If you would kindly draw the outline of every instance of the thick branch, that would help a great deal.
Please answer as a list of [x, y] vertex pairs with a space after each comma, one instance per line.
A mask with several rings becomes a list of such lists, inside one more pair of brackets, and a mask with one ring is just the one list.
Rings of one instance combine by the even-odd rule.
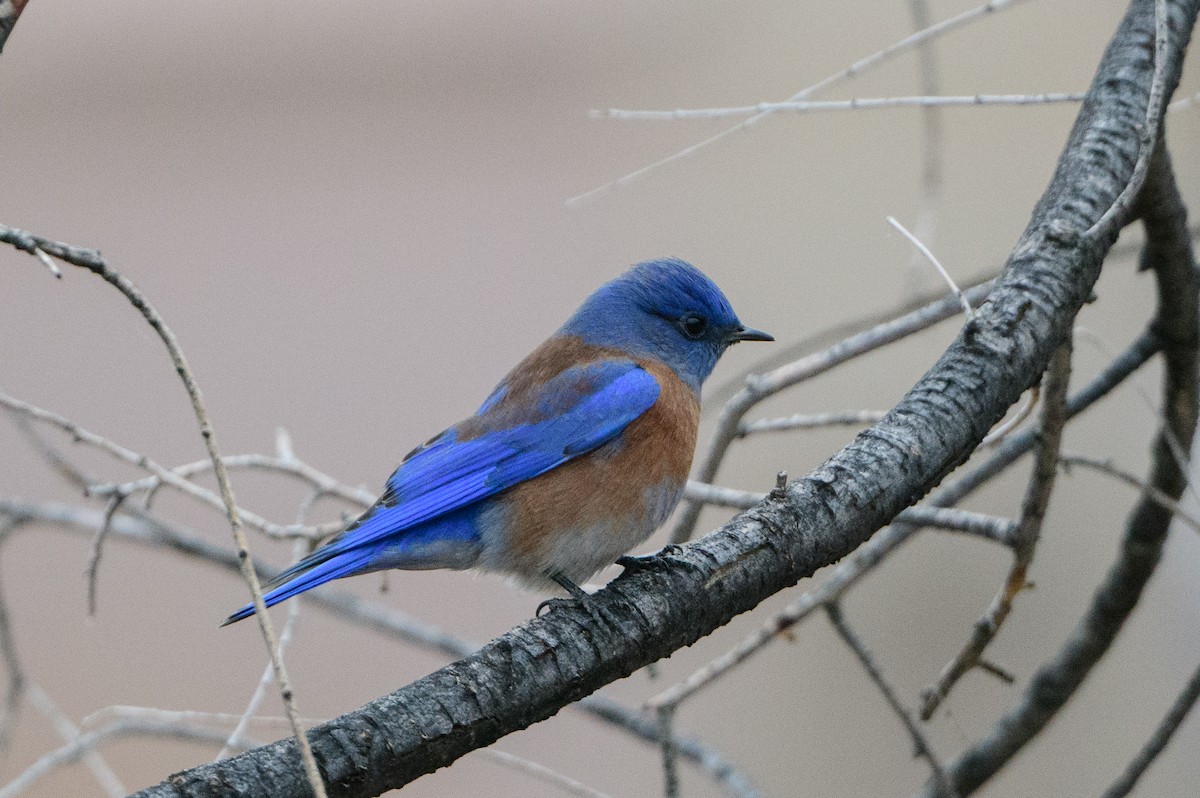
[[[305, 594], [303, 599], [341, 619], [404, 642], [455, 657], [467, 657], [479, 648], [478, 644], [450, 634], [432, 625], [349, 593], [325, 587]], [[125, 513], [112, 519], [110, 534], [125, 541], [166, 549], [236, 573], [240, 564], [235, 551], [208, 542], [134, 505], [127, 505]], [[92, 536], [103, 524], [103, 513], [90, 508], [54, 503], [28, 503], [0, 498], [0, 518], [10, 524], [10, 528], [0, 528], [0, 534], [6, 535], [28, 524], [47, 524]], [[671, 743], [678, 755], [693, 764], [732, 798], [754, 798], [761, 793], [751, 780], [722, 754], [694, 736], [681, 733]], [[573, 706], [648, 743], [659, 745], [659, 730], [653, 716], [645, 712], [636, 711], [602, 694], [593, 694]], [[277, 575], [280, 569], [256, 563], [260, 578], [267, 579]], [[20, 672], [19, 666], [14, 670], [11, 655], [16, 649], [9, 645], [0, 647], [10, 671]], [[0, 623], [0, 643], [4, 643], [5, 626]], [[4, 604], [0, 601], [0, 622], [4, 620]]]
[[[1173, 512], [1152, 496], [1144, 496], [1130, 515], [1119, 555], [1093, 597], [1092, 603], [1060, 652], [1037, 672], [1017, 705], [998, 722], [989, 736], [960, 756], [949, 768], [954, 788], [959, 795], [968, 795], [985, 782], [1050, 721], [1062, 708], [1111, 645], [1137, 603], [1159, 560]], [[1197, 373], [1198, 307], [1200, 292], [1184, 211], [1165, 148], [1160, 145], [1149, 171], [1147, 183], [1139, 203], [1148, 236], [1142, 259], [1143, 268], [1153, 268], [1158, 276], [1159, 308], [1156, 327], [1162, 339], [1165, 363], [1163, 425], [1155, 443], [1150, 485], [1173, 500], [1178, 500], [1187, 484], [1186, 464], [1182, 459], [1190, 449], [1197, 420]], [[939, 786], [932, 783], [926, 786], [925, 796], [941, 795]]]

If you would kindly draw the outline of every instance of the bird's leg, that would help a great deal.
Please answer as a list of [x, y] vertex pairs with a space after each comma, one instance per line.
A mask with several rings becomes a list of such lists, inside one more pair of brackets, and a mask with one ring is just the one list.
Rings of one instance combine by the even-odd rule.
[[649, 570], [662, 565], [676, 565], [698, 571], [700, 567], [678, 556], [684, 551], [682, 546], [672, 543], [668, 543], [659, 551], [649, 555], [639, 556], [626, 555], [616, 559], [616, 564], [622, 566], [626, 572], [635, 573], [639, 571]]
[[535, 611], [535, 616], [539, 616], [544, 609], [553, 609], [573, 601], [584, 608], [597, 624], [602, 624], [603, 620], [590, 595], [563, 574], [556, 572], [551, 572], [546, 575], [571, 595], [571, 599], [550, 598], [540, 603]]

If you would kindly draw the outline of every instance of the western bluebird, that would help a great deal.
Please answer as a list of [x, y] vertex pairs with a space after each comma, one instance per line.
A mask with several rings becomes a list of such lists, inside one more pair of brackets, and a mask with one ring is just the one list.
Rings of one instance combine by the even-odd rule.
[[[557, 583], [577, 598], [586, 595], [576, 586], [648, 538], [667, 518], [682, 496], [696, 443], [701, 385], [729, 345], [741, 341], [772, 341], [770, 334], [742, 325], [723, 293], [701, 271], [679, 259], [645, 261], [597, 289], [558, 331], [513, 369], [473, 415], [410, 452], [392, 474], [380, 499], [343, 532], [265, 585], [265, 604], [271, 606], [331, 580], [382, 569], [478, 568], [511, 574], [534, 587]], [[255, 613], [249, 603], [227, 618], [226, 625]]]

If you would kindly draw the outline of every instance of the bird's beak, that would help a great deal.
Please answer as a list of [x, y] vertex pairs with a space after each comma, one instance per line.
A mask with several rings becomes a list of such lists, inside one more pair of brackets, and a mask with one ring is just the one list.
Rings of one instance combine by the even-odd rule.
[[742, 341], [761, 341], [768, 342], [776, 340], [771, 334], [761, 330], [744, 326], [740, 326], [728, 336], [728, 341], [731, 343]]

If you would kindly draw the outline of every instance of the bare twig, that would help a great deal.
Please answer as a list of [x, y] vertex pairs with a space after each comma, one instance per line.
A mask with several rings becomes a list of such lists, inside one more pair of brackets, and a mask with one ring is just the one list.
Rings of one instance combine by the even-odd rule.
[[1128, 222], [1130, 213], [1146, 178], [1151, 160], [1155, 153], [1166, 98], [1165, 83], [1167, 59], [1165, 54], [1170, 34], [1167, 0], [1155, 0], [1154, 5], [1155, 34], [1154, 39], [1154, 72], [1142, 126], [1139, 155], [1133, 171], [1126, 186], [1105, 212], [1085, 233], [1085, 237], [1099, 239], [1107, 236], [1112, 229], [1118, 229]]
[[678, 752], [674, 744], [674, 714], [675, 707], [671, 705], [663, 705], [656, 708], [656, 713], [658, 725], [664, 785], [663, 790], [664, 798], [679, 798], [679, 781], [677, 765]]
[[[7, 682], [4, 701], [0, 716], [0, 765], [6, 759], [12, 743], [12, 736], [25, 687], [26, 675], [18, 653], [10, 619], [7, 595], [0, 581], [0, 655], [4, 662]], [[0, 545], [6, 542], [18, 523], [12, 519], [0, 519]], [[0, 580], [4, 578], [0, 569]]]
[[1154, 760], [1165, 748], [1176, 731], [1200, 697], [1200, 667], [1194, 673], [1150, 738], [1118, 779], [1103, 793], [1102, 798], [1122, 798], [1130, 793], [1138, 781]]
[[[25, 413], [6, 407], [10, 417], [19, 430], [45, 459], [55, 472], [74, 487], [85, 490], [92, 480], [66, 458], [61, 452], [41, 435]], [[0, 408], [5, 406], [0, 402]]]
[[661, 110], [639, 110], [611, 108], [603, 111], [592, 110], [590, 117], [625, 121], [657, 121], [711, 119], [783, 113], [808, 113], [815, 112], [869, 110], [908, 107], [930, 108], [976, 106], [1017, 106], [1080, 102], [1085, 96], [1081, 93], [1041, 93], [1037, 94], [1022, 94], [928, 95], [854, 98], [850, 100], [762, 102], [744, 106]]
[[[317, 798], [325, 798], [324, 784], [295, 706], [290, 680], [278, 650], [278, 643], [270, 617], [267, 613], [243, 528], [243, 521], [235, 500], [228, 474], [220, 455], [215, 433], [198, 385], [176, 337], [158, 312], [131, 281], [107, 265], [98, 253], [58, 244], [36, 237], [32, 237], [38, 247], [66, 262], [92, 272], [118, 290], [139, 312], [163, 342], [189, 397], [202, 439], [212, 462], [221, 497], [236, 545], [241, 573], [249, 588], [256, 611], [257, 622], [271, 657], [285, 710], [291, 722], [307, 777]], [[4, 227], [0, 234], [11, 233], [11, 228]]]
[[[739, 426], [746, 413], [759, 402], [785, 389], [830, 370], [850, 360], [919, 332], [959, 313], [962, 308], [956, 297], [945, 297], [916, 310], [853, 335], [821, 351], [813, 353], [764, 374], [747, 378], [746, 385], [728, 401], [721, 411], [713, 437], [699, 463], [695, 478], [700, 482], [712, 484], [729, 447], [737, 437]], [[682, 543], [689, 539], [698, 520], [701, 504], [687, 500], [672, 531], [671, 542]], [[979, 301], [991, 291], [992, 282], [988, 281], [965, 291], [969, 302]]]
[[[1012, 520], [970, 511], [938, 507], [917, 506], [908, 508], [897, 515], [896, 522], [967, 533], [1009, 546], [1013, 544], [1016, 525]], [[748, 509], [760, 503], [768, 494], [739, 490], [689, 481], [684, 494], [690, 499], [704, 504], [741, 509]]]
[[[907, 50], [1016, 3], [1020, 0], [991, 0], [981, 6], [952, 17], [902, 39], [879, 51], [863, 58], [790, 96], [787, 102], [798, 102], [841, 81], [855, 76], [886, 61]], [[768, 116], [770, 111], [756, 114], [737, 124], [665, 158], [627, 174], [615, 180], [570, 198], [566, 204], [572, 205], [615, 187], [627, 184], [662, 166], [692, 155], [709, 145], [717, 142], [736, 132], [750, 127]]]
[[609, 798], [606, 794], [592, 788], [566, 775], [533, 761], [493, 748], [484, 748], [476, 752], [482, 756], [491, 759], [508, 767], [531, 776], [558, 788], [566, 793], [587, 798]]
[[[921, 163], [920, 201], [915, 234], [918, 238], [932, 246], [936, 244], [937, 224], [942, 210], [944, 187], [943, 111], [937, 106], [926, 106], [921, 109], [921, 134], [920, 139]], [[916, 47], [920, 93], [927, 96], [939, 95], [941, 91], [937, 56], [934, 40], [926, 40]], [[915, 32], [922, 30], [932, 24], [928, 0], [909, 0], [908, 7]], [[924, 270], [920, 268], [919, 255], [915, 252], [910, 261], [907, 295], [915, 296], [927, 281], [923, 280]]]
[[[43, 756], [0, 790], [0, 798], [15, 798], [38, 781], [61, 767], [98, 756], [96, 749], [103, 743], [129, 736], [145, 736], [160, 740], [170, 738], [187, 741], [220, 744], [224, 736], [221, 732], [192, 725], [149, 720], [121, 719], [96, 730], [80, 733], [65, 745]], [[122, 796], [127, 792], [121, 787], [116, 792], [110, 791], [109, 795]]]
[[[111, 798], [119, 798], [127, 793], [127, 789], [100, 754], [90, 746], [80, 744], [81, 734], [79, 730], [40, 686], [33, 682], [26, 682], [24, 693], [30, 704], [48, 720], [55, 731], [66, 743], [66, 748], [72, 750], [71, 762], [82, 760], [96, 779], [102, 790]], [[35, 778], [57, 766], [57, 762], [44, 763], [47, 758], [43, 758], [23, 774], [0, 790], [0, 798], [7, 798], [24, 788], [23, 778], [32, 771], [37, 771]]]
[[[166, 484], [215, 508], [224, 509], [224, 501], [222, 497], [163, 466], [147, 456], [136, 452], [86, 429], [63, 416], [35, 406], [0, 392], [0, 406], [60, 429], [79, 441], [95, 447], [122, 461], [151, 472], [152, 478], [108, 486], [85, 486], [85, 493], [110, 497], [143, 489], [153, 490], [161, 484]], [[243, 508], [238, 508], [240, 521], [273, 538], [288, 539], [298, 538], [318, 539], [338, 531], [345, 526], [340, 522], [318, 526], [277, 524]], [[292, 473], [309, 478], [320, 472], [258, 455], [245, 456], [246, 465], [265, 467], [271, 464], [277, 464], [276, 470]], [[206, 469], [192, 468], [190, 474]], [[210, 470], [212, 461], [206, 461]]]
[[1035, 385], [1027, 393], [1017, 412], [990, 431], [981, 442], [981, 447], [987, 447], [994, 446], [1002, 440], [1013, 430], [1020, 426], [1032, 413], [1039, 401], [1040, 393], [1040, 387]]
[[957, 298], [963, 309], [965, 317], [969, 320], [973, 314], [972, 306], [948, 272], [928, 247], [892, 216], [886, 217], [888, 223], [912, 243], [917, 249], [935, 268]]
[[737, 429], [737, 437], [742, 438], [759, 433], [808, 429], [831, 426], [859, 426], [877, 422], [885, 415], [885, 411], [873, 410], [861, 410], [811, 414], [797, 414], [789, 416], [741, 423]]
[[[837, 599], [887, 557], [921, 529], [917, 525], [894, 523], [869, 540], [835, 568], [830, 578], [818, 588], [807, 591], [732, 649], [694, 672], [690, 676], [654, 697], [647, 703], [652, 707], [680, 703], [741, 663], [816, 610]], [[961, 478], [940, 488], [928, 497], [927, 504], [936, 508], [954, 504], [1002, 472], [1035, 445], [1037, 439], [1035, 430], [1027, 430], [1005, 440], [985, 462]], [[1161, 341], [1155, 332], [1149, 331], [1138, 338], [1105, 369], [1068, 401], [1067, 412], [1072, 417], [1084, 411], [1124, 381], [1160, 349]]]
[[[305, 593], [305, 599], [338, 617], [387, 636], [456, 658], [464, 657], [479, 649], [479, 644], [460, 638], [432, 625], [348, 593], [324, 588]], [[110, 529], [110, 536], [144, 545], [165, 548], [214, 566], [237, 571], [238, 561], [234, 552], [207, 542], [130, 504], [125, 514], [114, 517]], [[92, 509], [54, 503], [26, 503], [0, 498], [0, 516], [16, 524], [46, 523], [92, 536], [103, 524], [103, 513]], [[749, 778], [719, 752], [694, 737], [680, 735], [673, 742], [680, 756], [698, 767], [732, 798], [756, 798], [761, 794]], [[654, 719], [630, 709], [606, 696], [597, 694], [585, 697], [576, 706], [591, 715], [650, 744], [659, 745], [659, 731]], [[264, 578], [276, 575], [277, 570], [259, 566]]]
[[[214, 759], [218, 760], [226, 757], [239, 750], [245, 750], [246, 746], [245, 736], [251, 722], [255, 716], [273, 680], [274, 672], [273, 665], [269, 660], [245, 709]], [[300, 602], [289, 602], [287, 618], [279, 637], [279, 646], [281, 655], [291, 640], [299, 613]]]
[[864, 643], [849, 625], [845, 618], [837, 601], [831, 601], [824, 606], [833, 628], [855, 655], [891, 708], [907, 730], [917, 754], [926, 759], [933, 773], [933, 778], [941, 785], [948, 795], [953, 796], [954, 792], [941, 763], [928, 740], [910, 712], [905, 708]]
[[[237, 455], [226, 455], [221, 458], [228, 470], [261, 470], [288, 475], [306, 481], [323, 495], [336, 497], [358, 507], [370, 507], [378, 496], [366, 490], [345, 484], [293, 456], [287, 457], [250, 453]], [[143, 478], [122, 483], [93, 483], [88, 486], [86, 492], [90, 496], [108, 496], [118, 493], [134, 493], [154, 490], [164, 484], [179, 486], [175, 482], [166, 480], [155, 473]], [[170, 468], [170, 472], [176, 476], [189, 479], [212, 470], [212, 461], [207, 459]], [[298, 529], [297, 524], [281, 527], [275, 525], [277, 529], [294, 531]], [[274, 534], [263, 528], [264, 533], [276, 537], [287, 537], [296, 535]], [[315, 527], [300, 525], [308, 530]]]
[[102, 556], [102, 547], [113, 517], [125, 500], [126, 495], [118, 493], [110, 499], [104, 515], [104, 523], [93, 538], [87, 569], [87, 603], [89, 616], [95, 616], [97, 604], [98, 571]]
[[[702, 415], [710, 415], [716, 408], [721, 408], [751, 380], [757, 376], [793, 362], [814, 352], [826, 349], [839, 342], [933, 304], [949, 302], [947, 319], [959, 312], [957, 301], [948, 297], [940, 288], [936, 291], [923, 290], [919, 295], [899, 301], [894, 308], [863, 315], [802, 337], [792, 342], [784, 342], [769, 348], [761, 357], [730, 377], [708, 388], [702, 408]], [[993, 285], [996, 268], [985, 275], [976, 275], [968, 281], [964, 290], [973, 302], [983, 302]]]
[[[1089, 607], [1058, 653], [1038, 670], [1016, 705], [998, 721], [988, 736], [961, 754], [947, 769], [960, 793], [969, 794], [993, 775], [1056, 715], [1107, 651], [1138, 602], [1157, 565], [1173, 514], [1145, 495], [1130, 514], [1119, 554], [1100, 584]], [[1175, 449], [1190, 450], [1198, 416], [1197, 345], [1200, 329], [1197, 304], [1200, 293], [1185, 210], [1179, 194], [1168, 153], [1159, 139], [1138, 202], [1147, 233], [1142, 265], [1155, 271], [1158, 281], [1159, 310], [1153, 327], [1163, 343], [1165, 368], [1163, 391], [1164, 420], [1154, 445], [1150, 483], [1175, 500], [1182, 495], [1189, 481]], [[1167, 10], [1175, 19], [1164, 27], [1180, 31], [1173, 52], [1178, 53], [1196, 18], [1196, 4], [1171, 2]], [[1164, 3], [1154, 5], [1155, 84], [1160, 83]], [[1127, 14], [1122, 28], [1145, 30], [1147, 8], [1136, 2]], [[1145, 58], [1145, 48], [1122, 50], [1133, 58]], [[1175, 59], [1171, 81], [1177, 79], [1179, 62]], [[924, 795], [937, 795], [936, 786], [929, 785]]]
[[973, 626], [971, 637], [954, 658], [943, 668], [935, 684], [922, 691], [920, 716], [922, 720], [928, 720], [962, 676], [978, 664], [985, 650], [998, 633], [1009, 614], [1017, 594], [1027, 586], [1027, 573], [1032, 562], [1044, 517], [1054, 485], [1062, 432], [1068, 419], [1066, 404], [1071, 361], [1071, 346], [1069, 340], [1062, 344], [1054, 354], [1046, 374], [1046, 393], [1038, 435], [1039, 443], [1023, 503], [1021, 518], [1014, 537], [1013, 561], [1004, 583], [985, 613]]
[[1157, 503], [1193, 530], [1200, 532], [1200, 519], [1183, 508], [1181, 504], [1144, 479], [1131, 472], [1118, 467], [1111, 460], [1091, 457], [1077, 454], [1062, 454], [1059, 458], [1060, 464], [1066, 469], [1077, 466], [1093, 470], [1115, 478], [1139, 490], [1148, 499]]

